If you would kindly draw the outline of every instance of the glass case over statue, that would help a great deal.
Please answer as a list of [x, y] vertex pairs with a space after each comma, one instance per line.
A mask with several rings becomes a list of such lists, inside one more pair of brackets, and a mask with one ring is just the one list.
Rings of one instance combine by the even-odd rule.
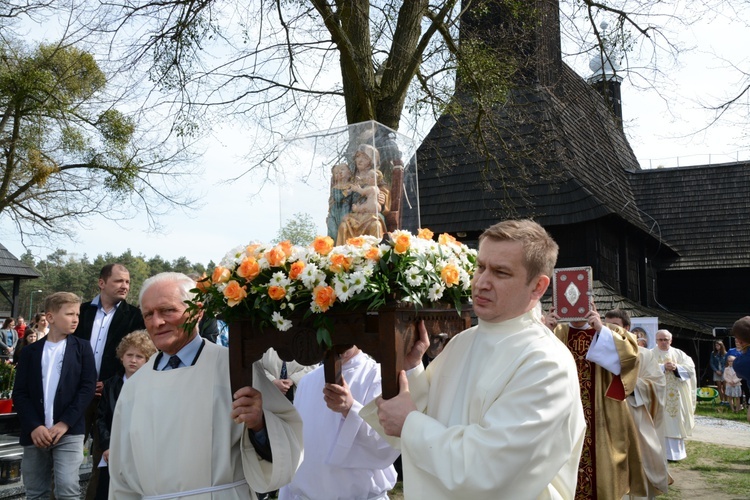
[[281, 143], [276, 169], [280, 195], [281, 227], [303, 217], [314, 222], [317, 234], [330, 236], [335, 245], [344, 245], [349, 238], [365, 235], [381, 238], [388, 232], [398, 229], [416, 230], [419, 226], [419, 216], [416, 159], [417, 144], [407, 137], [374, 121], [370, 121], [329, 130], [315, 132], [285, 140]]

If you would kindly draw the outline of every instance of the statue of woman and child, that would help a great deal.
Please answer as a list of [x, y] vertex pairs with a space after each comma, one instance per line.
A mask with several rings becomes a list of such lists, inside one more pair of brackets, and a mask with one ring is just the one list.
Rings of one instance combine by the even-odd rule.
[[381, 239], [387, 230], [383, 213], [387, 210], [390, 191], [386, 186], [380, 167], [380, 157], [378, 149], [368, 144], [360, 144], [354, 155], [354, 169], [345, 163], [340, 163], [332, 167], [331, 193], [329, 199], [329, 210], [327, 220], [328, 235], [335, 240], [336, 245], [344, 245], [349, 238], [364, 235], [371, 235]]

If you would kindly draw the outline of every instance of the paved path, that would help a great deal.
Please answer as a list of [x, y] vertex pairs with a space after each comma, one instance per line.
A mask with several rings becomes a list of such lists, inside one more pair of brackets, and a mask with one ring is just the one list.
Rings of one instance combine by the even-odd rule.
[[696, 425], [693, 431], [692, 437], [687, 439], [716, 444], [743, 447], [750, 448], [750, 423], [732, 421], [709, 417], [701, 416], [696, 416]]

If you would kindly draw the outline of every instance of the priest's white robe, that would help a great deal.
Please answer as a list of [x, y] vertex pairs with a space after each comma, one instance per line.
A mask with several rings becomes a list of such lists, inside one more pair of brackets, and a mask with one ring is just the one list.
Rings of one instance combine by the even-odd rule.
[[[684, 447], [684, 439], [692, 435], [692, 431], [695, 425], [694, 416], [696, 404], [696, 375], [694, 362], [687, 354], [680, 350], [670, 346], [667, 351], [662, 351], [657, 347], [652, 349], [666, 378], [665, 419], [665, 429], [667, 458], [671, 460], [678, 460], [685, 458]], [[677, 365], [677, 370], [673, 372], [665, 372], [663, 364], [669, 360]]]
[[[235, 423], [231, 417], [232, 392], [230, 387], [228, 350], [207, 341], [194, 366], [166, 371], [155, 371], [153, 367], [157, 355], [133, 375], [122, 391], [115, 410], [110, 447], [110, 497], [119, 500], [149, 498], [188, 498], [192, 500], [234, 500], [256, 498], [250, 490], [269, 491], [277, 489], [290, 481], [301, 459], [302, 451], [302, 421], [293, 406], [265, 376], [259, 362], [254, 365], [253, 386], [262, 393], [265, 422], [273, 454], [273, 463], [262, 460], [253, 448], [244, 425]], [[207, 488], [215, 490], [187, 496], [180, 493], [200, 491]]]
[[[462, 498], [495, 500], [499, 498], [518, 499], [573, 499], [585, 425], [575, 364], [569, 350], [530, 312], [510, 320], [494, 324], [483, 321], [453, 338], [438, 357], [424, 370], [420, 364], [409, 374], [410, 394], [419, 411], [411, 412], [405, 420], [400, 439], [387, 438], [401, 448], [404, 479], [404, 495], [408, 500]], [[377, 407], [371, 402], [361, 412], [366, 421], [383, 433], [377, 418]]]
[[627, 397], [632, 416], [638, 431], [639, 446], [643, 468], [648, 481], [648, 498], [655, 498], [660, 492], [666, 494], [669, 481], [667, 462], [664, 448], [665, 438], [664, 415], [664, 407], [666, 392], [666, 382], [665, 375], [660, 369], [657, 357], [653, 351], [640, 347], [638, 348], [639, 365], [638, 376], [633, 393]]
[[342, 375], [350, 389], [354, 402], [346, 417], [327, 408], [323, 398], [324, 370], [322, 366], [316, 369], [301, 380], [295, 398], [295, 403], [304, 423], [305, 457], [291, 483], [280, 490], [278, 500], [365, 500], [378, 497], [393, 488], [398, 478], [393, 463], [400, 453], [393, 448], [359, 416], [359, 410], [382, 393], [380, 367], [370, 356], [361, 352], [342, 365]]

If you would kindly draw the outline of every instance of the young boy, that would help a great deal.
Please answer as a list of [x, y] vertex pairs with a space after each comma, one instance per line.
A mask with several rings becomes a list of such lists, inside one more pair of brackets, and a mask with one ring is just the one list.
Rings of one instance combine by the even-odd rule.
[[100, 438], [100, 446], [104, 450], [101, 461], [98, 465], [100, 470], [95, 500], [107, 500], [110, 480], [108, 468], [110, 436], [115, 407], [124, 383], [139, 369], [144, 365], [157, 350], [145, 329], [135, 331], [125, 336], [117, 347], [116, 356], [121, 361], [123, 370], [119, 370], [114, 376], [104, 381], [102, 396], [98, 406], [98, 414], [96, 423]]
[[56, 292], [45, 299], [49, 332], [46, 337], [24, 348], [19, 360], [14, 387], [13, 399], [21, 424], [20, 443], [24, 448], [22, 467], [27, 499], [45, 499], [50, 497], [52, 478], [55, 483], [55, 497], [60, 500], [80, 498], [79, 474], [78, 470], [83, 460], [84, 413], [94, 396], [97, 377], [94, 358], [90, 344], [71, 335], [77, 327], [81, 299], [73, 293]]

